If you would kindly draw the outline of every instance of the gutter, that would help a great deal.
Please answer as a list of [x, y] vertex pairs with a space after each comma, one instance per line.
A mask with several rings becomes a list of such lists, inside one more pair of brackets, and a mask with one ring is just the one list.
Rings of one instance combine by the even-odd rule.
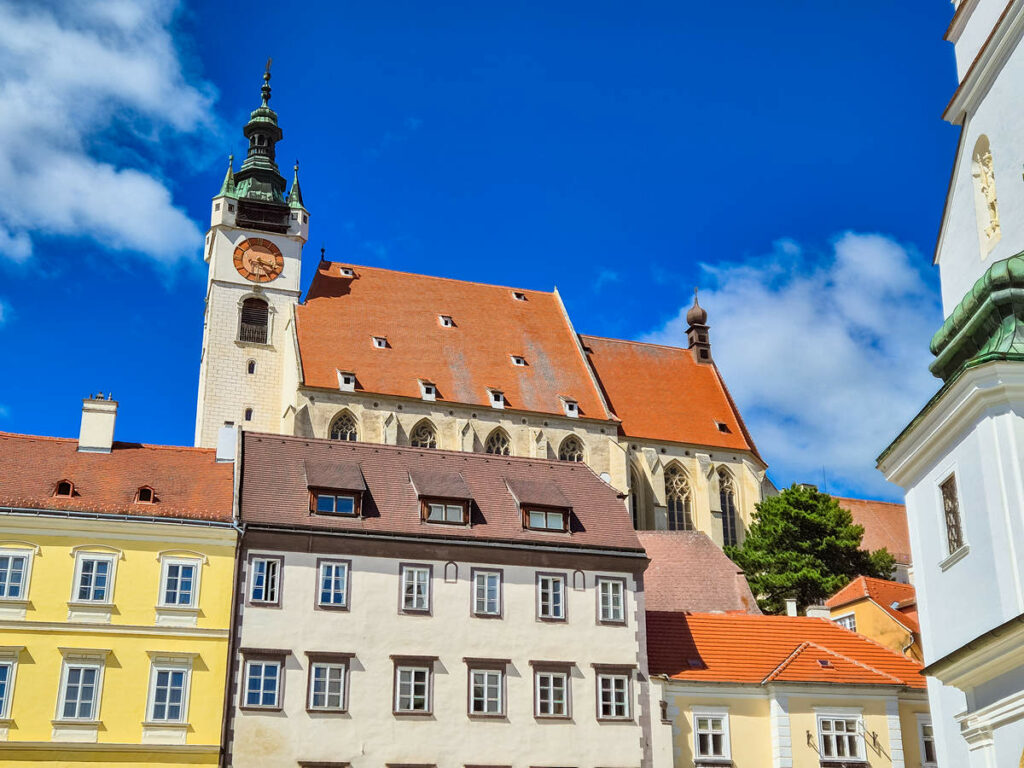
[[207, 520], [200, 519], [114, 513], [85, 512], [70, 510], [55, 510], [0, 506], [0, 514], [10, 516], [33, 517], [49, 517], [88, 520], [100, 520], [114, 522], [145, 522], [154, 523], [195, 525], [203, 527], [222, 528], [237, 528], [234, 522]]

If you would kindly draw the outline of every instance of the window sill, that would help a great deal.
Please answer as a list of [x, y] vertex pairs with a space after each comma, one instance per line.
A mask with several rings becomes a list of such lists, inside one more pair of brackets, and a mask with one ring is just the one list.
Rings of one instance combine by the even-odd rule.
[[26, 599], [14, 598], [5, 598], [0, 600], [0, 619], [13, 619], [18, 620], [25, 619], [28, 607], [30, 606], [30, 601]]
[[348, 715], [348, 708], [308, 707], [306, 707], [306, 712], [311, 715]]
[[52, 725], [51, 740], [57, 742], [73, 742], [88, 743], [97, 741], [99, 729], [102, 725], [102, 721], [96, 720], [70, 720], [56, 719], [51, 721]]
[[553, 617], [537, 616], [537, 621], [547, 623], [566, 623], [568, 618], [564, 617]]
[[433, 711], [406, 711], [394, 710], [392, 714], [396, 717], [404, 718], [408, 717], [413, 718], [428, 718], [433, 717]]
[[403, 608], [399, 611], [403, 615], [431, 616], [431, 609], [423, 609]]
[[869, 768], [869, 764], [866, 760], [860, 759], [845, 760], [843, 759], [821, 759], [819, 764], [821, 768]]
[[633, 724], [635, 720], [631, 717], [603, 717], [599, 716], [596, 720], [600, 723], [611, 724]]
[[468, 712], [467, 714], [468, 718], [472, 720], [495, 721], [508, 721], [507, 713], [478, 713]]
[[75, 601], [68, 601], [68, 614], [67, 621], [72, 622], [99, 623], [110, 623], [114, 609], [113, 603], [106, 603]]
[[472, 616], [474, 618], [495, 620], [496, 619], [500, 620], [504, 617], [500, 614], [479, 613], [473, 613]]
[[237, 708], [242, 711], [254, 713], [266, 713], [283, 712], [283, 706], [263, 706], [241, 705]]
[[968, 544], [964, 544], [959, 548], [939, 563], [939, 566], [942, 571], [945, 571], [966, 557], [969, 553], [970, 549]]
[[542, 721], [550, 721], [571, 722], [572, 720], [571, 715], [535, 715], [535, 720]]
[[251, 347], [274, 350], [274, 345], [270, 343], [266, 343], [243, 341], [236, 338], [234, 342], [237, 346], [245, 348], [251, 348]]
[[730, 758], [722, 757], [698, 757], [694, 759], [694, 768], [719, 768], [732, 766], [733, 762]]
[[160, 626], [191, 627], [197, 626], [199, 611], [198, 607], [177, 606], [169, 605], [158, 605], [155, 609], [156, 621], [155, 623]]
[[600, 620], [599, 619], [597, 623], [601, 626], [605, 626], [622, 627], [628, 626], [626, 620]]
[[154, 721], [144, 721], [142, 725], [142, 744], [177, 745], [185, 744], [190, 727], [190, 723], [177, 723]]

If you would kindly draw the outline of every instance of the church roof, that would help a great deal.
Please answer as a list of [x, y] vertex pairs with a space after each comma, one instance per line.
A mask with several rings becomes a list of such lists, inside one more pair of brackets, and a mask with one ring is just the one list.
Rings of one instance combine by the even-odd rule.
[[[78, 440], [0, 432], [0, 507], [159, 517], [187, 518], [231, 522], [233, 505], [233, 463], [216, 463], [214, 450], [198, 448], [114, 442], [110, 453], [78, 452]], [[55, 488], [62, 480], [74, 485], [71, 497], [55, 496]], [[150, 487], [155, 497], [154, 503], [141, 503], [136, 500], [141, 487]]]
[[865, 528], [861, 547], [869, 552], [885, 547], [894, 558], [897, 564], [909, 566], [912, 562], [906, 511], [904, 504], [871, 500], [838, 497], [834, 497], [841, 507], [851, 512], [854, 523]]

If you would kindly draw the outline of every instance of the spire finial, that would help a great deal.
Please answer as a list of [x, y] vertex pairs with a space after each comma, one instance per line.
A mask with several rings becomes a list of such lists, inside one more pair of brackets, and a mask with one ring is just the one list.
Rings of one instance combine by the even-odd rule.
[[694, 299], [693, 304], [687, 313], [686, 318], [687, 322], [690, 326], [699, 325], [705, 325], [707, 320], [707, 312], [700, 305], [698, 299], [698, 288], [694, 287]]
[[271, 88], [270, 86], [272, 58], [268, 58], [266, 68], [263, 78], [264, 83], [261, 89], [262, 95], [262, 106], [266, 108], [271, 97]]
[[321, 261], [326, 261], [325, 253], [325, 249], [326, 250], [324, 245], [323, 244], [320, 250], [321, 252]]

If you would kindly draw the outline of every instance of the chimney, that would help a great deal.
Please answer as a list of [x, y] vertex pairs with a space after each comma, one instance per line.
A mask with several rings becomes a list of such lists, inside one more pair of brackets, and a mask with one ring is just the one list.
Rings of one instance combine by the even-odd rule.
[[225, 463], [234, 461], [236, 453], [237, 437], [237, 430], [233, 422], [225, 422], [224, 426], [219, 429], [216, 450], [216, 461]]
[[109, 392], [104, 400], [102, 392], [83, 400], [81, 424], [78, 446], [78, 451], [83, 452], [111, 453], [118, 402], [111, 399]]
[[788, 598], [785, 600], [786, 612], [786, 616], [798, 616], [797, 605], [796, 599], [792, 598]]
[[831, 614], [830, 609], [822, 605], [808, 605], [805, 610], [805, 615], [808, 617], [831, 619]]

